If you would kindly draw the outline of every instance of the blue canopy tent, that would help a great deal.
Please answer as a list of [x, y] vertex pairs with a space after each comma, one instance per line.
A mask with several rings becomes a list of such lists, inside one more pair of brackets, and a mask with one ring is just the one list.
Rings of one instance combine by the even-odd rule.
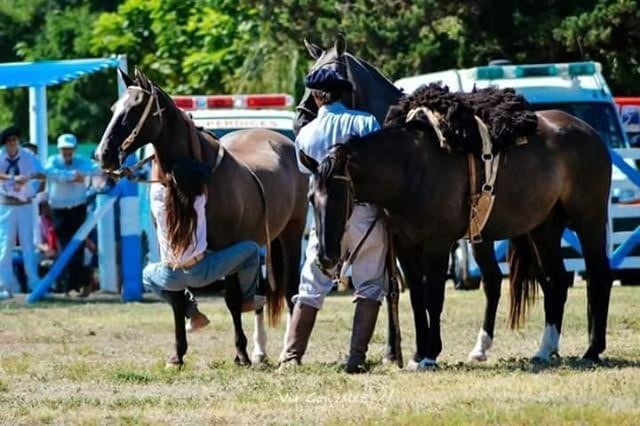
[[23, 87], [29, 87], [30, 139], [38, 145], [40, 161], [45, 162], [48, 154], [47, 149], [47, 114], [46, 87], [73, 80], [77, 78], [100, 70], [119, 66], [126, 70], [127, 66], [125, 55], [120, 55], [107, 58], [101, 58], [66, 60], [29, 62], [4, 63], [0, 64], [0, 89]]
[[[120, 67], [127, 71], [126, 55], [104, 58], [10, 63], [0, 64], [0, 89], [29, 87], [30, 139], [38, 145], [39, 158], [44, 165], [48, 156], [48, 145], [46, 87], [70, 81], [82, 76], [107, 68]], [[53, 282], [75, 250], [82, 245], [88, 231], [98, 223], [99, 268], [101, 288], [107, 291], [116, 291], [118, 280], [116, 276], [114, 222], [112, 207], [115, 201], [112, 194], [99, 194], [97, 212], [85, 222], [68, 245], [59, 256], [51, 271], [43, 278], [28, 298], [27, 302], [35, 302], [44, 296]], [[123, 182], [118, 188], [118, 197], [125, 207], [121, 207], [121, 229], [124, 258], [131, 261], [123, 264], [123, 300], [137, 300], [141, 299], [140, 270], [140, 228], [135, 220], [138, 216], [137, 186], [129, 182]], [[118, 78], [119, 94], [125, 90], [124, 83]], [[131, 224], [127, 217], [133, 218], [135, 223]]]

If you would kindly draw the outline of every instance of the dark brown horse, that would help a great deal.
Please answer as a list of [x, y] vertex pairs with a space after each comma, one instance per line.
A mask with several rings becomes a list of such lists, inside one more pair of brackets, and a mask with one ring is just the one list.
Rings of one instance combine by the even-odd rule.
[[[332, 47], [324, 48], [306, 40], [304, 42], [309, 54], [315, 61], [312, 69], [323, 67], [334, 69], [342, 75], [347, 76], [354, 86], [354, 92], [343, 99], [344, 106], [368, 112], [374, 115], [380, 123], [384, 122], [389, 107], [397, 102], [402, 93], [396, 86], [370, 63], [347, 52], [346, 41], [343, 35], [338, 34]], [[493, 341], [497, 309], [500, 297], [500, 288], [502, 281], [502, 274], [496, 258], [492, 242], [472, 244], [473, 255], [479, 267], [484, 284], [483, 288], [486, 300], [483, 324], [476, 343], [468, 357], [473, 360], [484, 361], [487, 357], [487, 352]], [[294, 127], [297, 131], [316, 117], [318, 107], [307, 89], [297, 108]], [[394, 327], [389, 322], [387, 352], [386, 357], [390, 360], [394, 360], [396, 356], [393, 343], [396, 339]]]
[[[538, 278], [545, 296], [545, 333], [541, 350], [535, 355], [545, 361], [557, 350], [568, 286], [560, 243], [566, 225], [577, 232], [582, 246], [588, 274], [587, 298], [588, 302], [589, 346], [583, 358], [597, 362], [606, 345], [606, 329], [612, 276], [606, 253], [606, 232], [611, 170], [611, 162], [607, 149], [593, 129], [579, 119], [559, 111], [543, 111], [538, 113], [537, 133], [529, 138], [529, 144], [511, 149], [503, 154], [495, 185], [497, 195], [493, 211], [483, 233], [485, 241], [512, 239], [513, 251], [511, 260], [512, 276], [512, 322], [518, 322], [533, 291], [530, 285]], [[416, 331], [416, 349], [414, 360], [422, 368], [433, 366], [442, 348], [440, 324], [449, 246], [464, 234], [468, 226], [470, 189], [466, 155], [447, 152], [440, 147], [434, 128], [427, 124], [411, 122], [401, 126], [387, 128], [361, 138], [354, 138], [339, 146], [318, 165], [313, 159], [303, 156], [304, 166], [316, 171], [312, 187], [316, 217], [324, 218], [318, 262], [330, 268], [339, 256], [338, 244], [353, 199], [381, 206], [388, 212], [396, 238], [398, 255], [410, 288]]]
[[[119, 71], [128, 88], [116, 105], [114, 114], [103, 136], [97, 151], [103, 169], [111, 171], [120, 168], [122, 158], [150, 142], [153, 146], [162, 171], [171, 171], [174, 163], [184, 158], [198, 158], [212, 166], [221, 158], [208, 184], [207, 221], [208, 248], [215, 250], [243, 240], [253, 240], [262, 245], [267, 243], [265, 221], [271, 238], [272, 268], [267, 267], [275, 282], [275, 289], [267, 288], [267, 308], [271, 322], [275, 322], [280, 314], [285, 296], [288, 302], [297, 291], [298, 286], [302, 236], [305, 224], [307, 205], [307, 178], [299, 172], [293, 142], [277, 132], [259, 129], [238, 131], [225, 136], [221, 141], [214, 140], [193, 128], [193, 124], [163, 91], [136, 69], [136, 81]], [[232, 315], [235, 330], [236, 362], [242, 365], [251, 364], [246, 350], [247, 342], [241, 323], [241, 295], [233, 277], [227, 277], [225, 300]], [[181, 292], [171, 292], [176, 334], [176, 353], [171, 362], [181, 365], [187, 349], [185, 329], [185, 295]], [[254, 352], [254, 361], [264, 359], [266, 338], [258, 335]], [[261, 310], [257, 314], [257, 330], [263, 330]]]

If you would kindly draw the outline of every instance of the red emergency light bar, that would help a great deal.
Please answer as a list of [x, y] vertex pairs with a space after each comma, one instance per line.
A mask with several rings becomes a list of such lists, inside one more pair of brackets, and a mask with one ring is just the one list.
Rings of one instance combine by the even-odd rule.
[[631, 105], [640, 106], [640, 97], [615, 97], [614, 99], [616, 104], [620, 106], [624, 106]]
[[223, 95], [201, 96], [176, 96], [172, 97], [176, 105], [183, 110], [214, 109], [247, 108], [253, 109], [266, 108], [285, 108], [293, 105], [293, 99], [290, 95], [284, 94], [251, 94], [247, 95]]

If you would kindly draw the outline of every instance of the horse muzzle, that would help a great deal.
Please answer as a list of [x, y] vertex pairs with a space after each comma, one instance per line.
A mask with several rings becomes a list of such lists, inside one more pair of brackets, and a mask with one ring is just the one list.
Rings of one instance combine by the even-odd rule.
[[333, 271], [337, 265], [339, 261], [339, 257], [328, 257], [324, 255], [319, 254], [316, 259], [316, 263], [322, 272], [331, 277]]

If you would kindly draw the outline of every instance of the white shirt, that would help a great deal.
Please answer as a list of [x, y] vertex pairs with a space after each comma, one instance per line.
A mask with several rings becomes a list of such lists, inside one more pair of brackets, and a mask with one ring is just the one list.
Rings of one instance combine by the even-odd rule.
[[[319, 108], [317, 117], [301, 129], [296, 139], [297, 149], [321, 163], [334, 144], [351, 135], [362, 136], [380, 129], [379, 124], [374, 116], [366, 112], [348, 109], [339, 101]], [[299, 170], [306, 174], [311, 173], [299, 161], [298, 157]]]
[[[44, 170], [37, 157], [32, 152], [27, 149], [20, 147], [15, 157], [9, 158], [5, 148], [0, 150], [0, 171], [9, 174], [13, 174], [13, 169], [9, 171], [9, 160], [17, 159], [17, 164], [20, 175], [30, 175], [36, 173], [44, 173]], [[40, 182], [36, 180], [29, 181], [23, 185], [18, 185], [14, 182], [10, 180], [2, 180], [0, 183], [0, 203], [7, 201], [7, 197], [11, 197], [19, 200], [23, 202], [28, 202], [36, 195]]]
[[169, 264], [182, 264], [205, 251], [207, 247], [206, 222], [205, 208], [206, 202], [206, 195], [197, 196], [194, 202], [194, 206], [197, 216], [197, 222], [196, 231], [188, 248], [181, 255], [176, 255], [171, 249], [168, 239], [168, 234], [166, 204], [165, 200], [166, 192], [166, 188], [161, 184], [153, 182], [150, 186], [150, 208], [156, 222], [157, 232], [157, 237], [160, 250], [160, 258], [162, 263]]

